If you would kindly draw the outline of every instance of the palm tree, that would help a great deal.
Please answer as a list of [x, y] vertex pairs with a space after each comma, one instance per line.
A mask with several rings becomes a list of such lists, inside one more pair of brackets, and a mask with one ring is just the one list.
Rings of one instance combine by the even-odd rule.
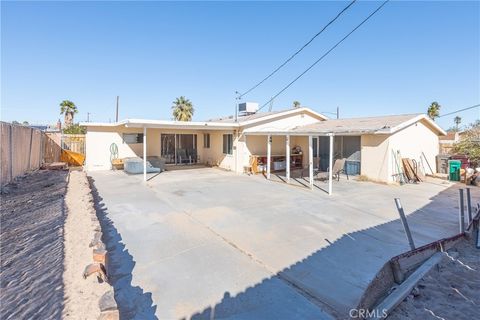
[[174, 120], [179, 121], [191, 121], [195, 110], [194, 109], [192, 104], [190, 100], [187, 99], [183, 96], [182, 96], [178, 98], [173, 102], [172, 111], [172, 112]]
[[432, 102], [430, 106], [428, 107], [427, 114], [432, 120], [435, 120], [435, 118], [439, 117], [440, 113], [439, 111], [440, 111], [441, 106], [435, 101], [436, 102]]
[[299, 101], [294, 101], [293, 104], [293, 108], [299, 108], [301, 104]]
[[454, 119], [454, 121], [456, 128], [457, 133], [459, 130], [459, 126], [461, 122], [462, 118], [461, 120], [461, 117], [457, 116]]
[[64, 120], [65, 128], [66, 128], [70, 127], [73, 123], [74, 114], [79, 112], [75, 104], [71, 101], [67, 100], [63, 100], [60, 104], [61, 109], [60, 110], [60, 114], [64, 114]]

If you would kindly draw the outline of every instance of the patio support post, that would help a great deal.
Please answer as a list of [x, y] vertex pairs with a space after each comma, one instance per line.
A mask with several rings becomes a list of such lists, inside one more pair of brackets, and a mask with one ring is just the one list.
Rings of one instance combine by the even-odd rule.
[[272, 136], [270, 135], [268, 135], [267, 150], [267, 179], [270, 179], [271, 167], [271, 154]]
[[290, 136], [288, 135], [286, 135], [286, 177], [288, 184], [290, 181], [290, 162], [291, 158], [290, 153]]
[[328, 175], [329, 179], [328, 184], [328, 194], [331, 195], [332, 193], [332, 189], [333, 169], [333, 133], [330, 133], [329, 136], [329, 170]]
[[314, 189], [313, 188], [313, 138], [310, 134], [308, 137], [309, 151], [309, 182], [310, 188]]
[[147, 165], [146, 166], [147, 160], [147, 151], [146, 153], [147, 147], [147, 142], [146, 135], [147, 131], [145, 126], [143, 129], [143, 180], [146, 181], [147, 179], [146, 175], [146, 171]]

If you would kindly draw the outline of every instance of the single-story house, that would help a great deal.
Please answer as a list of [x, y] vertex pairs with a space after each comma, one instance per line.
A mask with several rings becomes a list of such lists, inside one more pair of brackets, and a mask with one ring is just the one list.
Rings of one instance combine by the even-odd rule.
[[[219, 118], [201, 122], [194, 121], [190, 122], [158, 120], [128, 119], [113, 123], [98, 123], [88, 122], [80, 124], [87, 127], [86, 142], [86, 170], [110, 170], [112, 156], [121, 158], [130, 157], [158, 156], [164, 158], [167, 164], [173, 165], [199, 163], [216, 166], [239, 173], [244, 172], [244, 168], [251, 165], [254, 158], [260, 161], [259, 167], [266, 172], [268, 178], [273, 170], [286, 170], [288, 178], [292, 168], [307, 168], [310, 174], [310, 181], [313, 185], [312, 171], [314, 167], [324, 170], [332, 166], [332, 161], [337, 158], [346, 158], [355, 172], [375, 181], [390, 183], [395, 181], [398, 173], [398, 151], [402, 157], [415, 159], [424, 173], [436, 172], [436, 163], [435, 158], [438, 153], [439, 136], [447, 134], [436, 123], [423, 114], [414, 114], [344, 119], [331, 119], [308, 108], [296, 108], [283, 111], [242, 113], [235, 117]], [[119, 154], [111, 155], [111, 144], [116, 145]]]

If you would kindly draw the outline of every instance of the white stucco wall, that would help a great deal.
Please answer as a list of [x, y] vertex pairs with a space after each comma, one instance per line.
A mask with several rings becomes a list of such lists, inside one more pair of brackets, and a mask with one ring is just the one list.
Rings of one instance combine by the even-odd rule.
[[279, 131], [291, 129], [295, 127], [300, 126], [312, 124], [317, 122], [323, 120], [323, 119], [305, 111], [299, 114], [296, 114], [280, 117], [274, 120], [265, 121], [256, 123], [252, 125], [246, 126], [242, 128], [243, 132], [249, 132], [256, 131], [254, 132], [269, 131]]

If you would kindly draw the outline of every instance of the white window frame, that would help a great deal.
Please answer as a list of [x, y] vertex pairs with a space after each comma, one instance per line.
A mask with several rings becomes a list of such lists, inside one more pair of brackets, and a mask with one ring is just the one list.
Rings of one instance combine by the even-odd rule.
[[[228, 155], [233, 155], [233, 134], [223, 134], [222, 143], [222, 150], [223, 154]], [[226, 151], [225, 148], [225, 139], [227, 139], [226, 142]]]
[[204, 133], [203, 136], [203, 147], [207, 149], [209, 149], [211, 144], [210, 145], [211, 140], [210, 137], [210, 133]]

